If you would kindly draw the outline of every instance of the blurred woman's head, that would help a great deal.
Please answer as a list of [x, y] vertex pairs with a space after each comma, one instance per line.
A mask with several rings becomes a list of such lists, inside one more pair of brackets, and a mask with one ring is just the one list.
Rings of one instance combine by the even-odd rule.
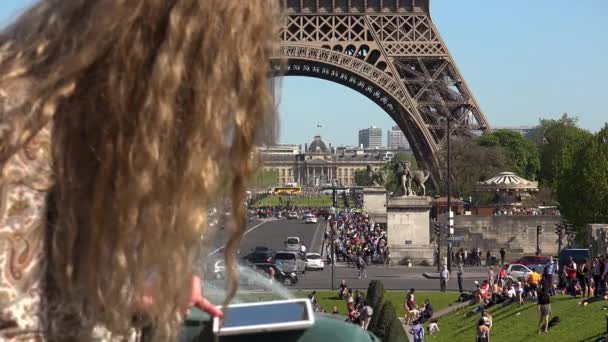
[[[83, 327], [75, 330], [85, 331], [99, 322], [113, 332], [124, 333], [140, 299], [139, 293], [146, 276], [153, 273], [162, 295], [156, 297], [149, 315], [159, 328], [159, 338], [170, 338], [175, 334], [190, 283], [194, 249], [205, 234], [207, 205], [220, 194], [230, 195], [236, 227], [244, 226], [243, 200], [247, 179], [255, 169], [254, 144], [263, 126], [275, 124], [267, 83], [269, 61], [278, 35], [278, 6], [271, 0], [42, 0], [4, 31], [0, 38], [0, 91], [24, 95], [14, 101], [7, 116], [11, 126], [0, 135], [0, 165], [43, 126], [53, 121], [53, 164], [56, 181], [55, 200], [50, 209], [56, 213], [51, 243], [52, 255], [50, 265], [57, 301], [53, 318], [58, 322], [62, 312], [69, 312]], [[240, 228], [233, 229], [226, 249], [228, 272], [232, 274], [233, 252], [240, 241]]]

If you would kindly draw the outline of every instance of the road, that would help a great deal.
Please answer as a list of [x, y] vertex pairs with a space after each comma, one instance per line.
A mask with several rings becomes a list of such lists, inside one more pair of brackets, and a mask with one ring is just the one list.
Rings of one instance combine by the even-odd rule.
[[[283, 241], [290, 236], [299, 236], [310, 252], [320, 252], [324, 236], [325, 220], [320, 220], [318, 224], [305, 224], [300, 220], [290, 220], [282, 219], [263, 221], [253, 220], [249, 225], [240, 246], [241, 255], [247, 254], [252, 249], [257, 246], [266, 246], [274, 250], [283, 250]], [[419, 290], [439, 290], [439, 280], [425, 278], [422, 274], [426, 272], [436, 272], [432, 267], [422, 267], [408, 268], [400, 266], [368, 266], [367, 279], [358, 279], [358, 272], [356, 267], [349, 267], [344, 263], [336, 263], [333, 286], [339, 286], [340, 281], [344, 279], [350, 287], [355, 289], [367, 288], [370, 280], [377, 279], [382, 281], [387, 289], [401, 290], [412, 288]], [[299, 282], [292, 289], [332, 289], [332, 275], [331, 268], [328, 264], [323, 271], [308, 271], [304, 274], [299, 276]], [[473, 290], [475, 280], [479, 281], [485, 279], [485, 272], [483, 268], [465, 268], [464, 286], [466, 290]], [[214, 240], [210, 250], [217, 258], [220, 254], [219, 249], [223, 244], [223, 239], [219, 237]], [[453, 278], [448, 283], [448, 290], [458, 290], [455, 272]]]

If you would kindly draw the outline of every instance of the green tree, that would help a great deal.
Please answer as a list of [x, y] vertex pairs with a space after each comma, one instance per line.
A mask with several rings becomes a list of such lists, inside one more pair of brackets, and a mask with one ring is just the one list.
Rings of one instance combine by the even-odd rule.
[[489, 147], [500, 146], [504, 148], [508, 158], [511, 170], [523, 177], [532, 180], [536, 178], [540, 168], [540, 160], [538, 148], [534, 142], [524, 137], [519, 133], [507, 130], [498, 130], [483, 136], [478, 139], [480, 145]]
[[371, 180], [368, 178], [367, 171], [365, 170], [355, 170], [354, 177], [354, 181], [357, 186], [371, 186], [372, 184]]
[[[509, 162], [504, 148], [498, 145], [486, 146], [481, 146], [477, 140], [453, 138], [451, 142], [451, 173], [452, 187], [451, 191], [452, 195], [459, 197], [466, 198], [473, 195], [478, 182], [484, 181], [508, 169]], [[440, 183], [440, 193], [446, 193], [447, 189], [446, 182]], [[447, 161], [447, 149], [443, 148], [443, 159]], [[477, 197], [481, 197], [477, 193]]]
[[565, 113], [558, 119], [541, 119], [536, 133], [534, 139], [539, 147], [541, 166], [539, 174], [539, 179], [547, 183], [552, 183], [555, 177], [559, 174], [561, 169], [567, 169], [571, 168], [574, 157], [582, 147], [593, 135], [588, 131], [578, 127], [578, 118], [572, 117]]
[[556, 189], [561, 211], [567, 219], [579, 227], [589, 223], [597, 223], [608, 222], [608, 123], [604, 128], [590, 139], [571, 157], [572, 150], [562, 149], [561, 159], [572, 158], [573, 162], [562, 168], [556, 177]]

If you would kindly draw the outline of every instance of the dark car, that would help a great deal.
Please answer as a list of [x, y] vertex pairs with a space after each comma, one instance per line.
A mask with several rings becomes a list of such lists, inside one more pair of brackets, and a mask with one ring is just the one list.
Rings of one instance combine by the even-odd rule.
[[269, 249], [261, 250], [254, 249], [253, 251], [245, 256], [244, 259], [250, 263], [273, 263], [274, 261], [274, 255], [275, 255], [274, 251], [273, 251]]
[[267, 263], [256, 263], [252, 266], [260, 272], [266, 275], [268, 274], [268, 269], [273, 267], [275, 275], [274, 276], [276, 281], [286, 286], [294, 285], [298, 282], [298, 278], [296, 274], [292, 272], [284, 272], [279, 269], [275, 264]]

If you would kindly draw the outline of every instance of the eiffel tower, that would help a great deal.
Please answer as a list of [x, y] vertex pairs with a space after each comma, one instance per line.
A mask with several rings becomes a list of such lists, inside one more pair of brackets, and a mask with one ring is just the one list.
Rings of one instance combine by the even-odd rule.
[[484, 115], [463, 78], [432, 20], [430, 13], [430, 0], [282, 0], [285, 16], [281, 34], [281, 49], [272, 64], [272, 74], [307, 76], [333, 81], [353, 89], [366, 96], [384, 109], [404, 132], [421, 167], [432, 171], [435, 180], [441, 178], [441, 150], [447, 138], [447, 120], [451, 121], [451, 135], [470, 136], [475, 129], [487, 132], [491, 129]]

